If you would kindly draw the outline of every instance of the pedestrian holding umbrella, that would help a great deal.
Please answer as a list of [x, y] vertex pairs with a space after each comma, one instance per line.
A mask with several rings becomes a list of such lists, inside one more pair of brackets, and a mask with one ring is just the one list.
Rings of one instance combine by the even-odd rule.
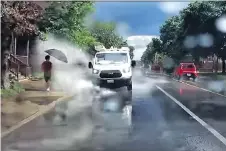
[[55, 49], [49, 49], [45, 51], [47, 53], [51, 56], [63, 62], [68, 63], [67, 57], [66, 56], [62, 51]]

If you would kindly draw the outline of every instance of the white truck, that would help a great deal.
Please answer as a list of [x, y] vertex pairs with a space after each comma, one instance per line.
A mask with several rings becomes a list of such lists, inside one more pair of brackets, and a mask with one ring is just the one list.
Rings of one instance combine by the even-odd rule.
[[100, 87], [105, 86], [111, 85], [115, 85], [121, 87], [126, 86], [128, 91], [132, 91], [132, 68], [135, 67], [136, 63], [135, 61], [130, 59], [130, 56], [128, 47], [123, 47], [120, 49], [115, 48], [105, 49], [102, 51], [97, 52], [94, 57], [92, 62], [89, 62], [88, 67], [92, 70], [92, 74], [95, 79], [95, 80]]

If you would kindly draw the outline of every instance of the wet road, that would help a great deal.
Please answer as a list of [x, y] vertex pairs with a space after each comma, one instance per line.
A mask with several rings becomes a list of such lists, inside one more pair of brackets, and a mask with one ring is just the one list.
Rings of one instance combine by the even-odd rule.
[[[13, 151], [17, 150], [22, 151], [46, 151], [63, 150], [67, 151], [80, 150], [132, 151], [142, 150], [145, 151], [226, 151], [225, 136], [226, 138], [226, 98], [215, 94], [174, 81], [162, 77], [150, 76], [148, 82], [144, 79], [140, 79], [134, 86], [131, 104], [125, 105], [126, 109], [132, 107], [132, 112], [127, 111], [123, 119], [121, 113], [100, 112], [101, 116], [97, 116], [98, 120], [93, 123], [93, 117], [92, 110], [89, 105], [84, 105], [79, 108], [75, 107], [76, 112], [72, 109], [74, 104], [67, 104], [65, 108], [69, 107], [73, 110], [67, 111], [68, 115], [64, 121], [62, 117], [58, 116], [53, 112], [39, 118], [25, 125], [2, 139], [2, 151]], [[188, 114], [186, 108], [208, 125], [203, 126], [197, 119]], [[174, 101], [184, 104], [185, 110]], [[95, 122], [97, 125], [93, 126]]]

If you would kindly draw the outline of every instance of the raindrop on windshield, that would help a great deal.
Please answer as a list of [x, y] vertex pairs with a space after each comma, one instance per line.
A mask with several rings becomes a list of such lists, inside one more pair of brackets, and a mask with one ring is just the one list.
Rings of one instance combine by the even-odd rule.
[[217, 29], [222, 32], [225, 33], [226, 33], [226, 15], [224, 15], [222, 16], [216, 20], [215, 24]]
[[163, 67], [167, 69], [169, 69], [173, 67], [174, 66], [174, 62], [172, 58], [166, 57], [163, 59]]
[[197, 46], [197, 41], [195, 37], [193, 36], [187, 36], [184, 41], [184, 45], [186, 49], [187, 48], [190, 49], [188, 48], [193, 48]]
[[198, 36], [199, 45], [203, 47], [211, 47], [213, 44], [213, 40], [214, 42], [213, 37], [213, 36], [207, 33], [206, 34], [202, 34]]

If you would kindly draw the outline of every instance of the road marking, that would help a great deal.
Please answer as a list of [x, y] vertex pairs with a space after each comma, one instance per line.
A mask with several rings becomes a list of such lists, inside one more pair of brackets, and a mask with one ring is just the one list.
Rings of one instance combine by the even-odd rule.
[[[194, 85], [188, 83], [183, 81], [178, 81], [180, 82], [187, 85], [197, 88], [201, 89], [201, 90], [215, 94], [220, 95], [218, 96], [226, 97], [226, 96], [221, 94], [207, 89]], [[176, 81], [177, 81], [177, 80], [176, 79]], [[194, 82], [194, 84], [195, 84], [195, 83]]]
[[[221, 94], [207, 89], [194, 85], [188, 83], [183, 81], [177, 80], [172, 78], [168, 75], [166, 74], [162, 74], [169, 77], [173, 80], [187, 85], [190, 86], [201, 89], [201, 90], [215, 94], [226, 98], [226, 95]], [[191, 83], [195, 84], [196, 83], [191, 82]]]
[[212, 127], [205, 122], [191, 111], [179, 101], [172, 96], [160, 87], [156, 85], [157, 88], [161, 91], [167, 96], [171, 99], [185, 111], [193, 118], [198, 122], [210, 132], [218, 139], [226, 146], [226, 138], [223, 136], [217, 131]]

